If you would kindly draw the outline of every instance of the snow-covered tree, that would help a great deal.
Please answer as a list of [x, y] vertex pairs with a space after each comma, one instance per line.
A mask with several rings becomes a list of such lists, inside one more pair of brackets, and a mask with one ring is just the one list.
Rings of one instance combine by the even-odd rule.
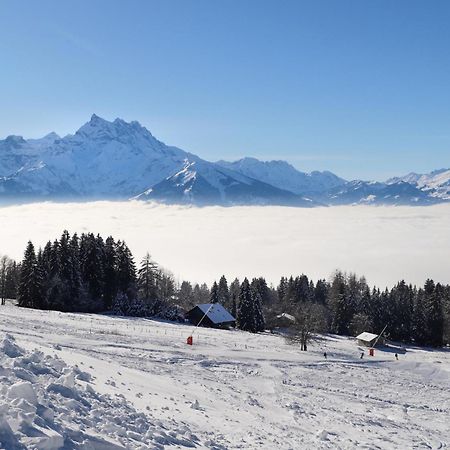
[[230, 296], [228, 285], [226, 277], [223, 274], [219, 281], [217, 294], [218, 298], [218, 303], [222, 304], [225, 308], [230, 309], [231, 305], [231, 301]]

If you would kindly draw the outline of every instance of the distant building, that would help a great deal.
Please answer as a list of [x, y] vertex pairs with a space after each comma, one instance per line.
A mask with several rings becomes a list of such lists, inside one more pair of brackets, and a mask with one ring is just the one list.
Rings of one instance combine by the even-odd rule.
[[277, 315], [274, 322], [275, 322], [276, 327], [281, 328], [288, 328], [294, 325], [296, 321], [295, 317], [287, 313], [283, 313], [278, 315]]
[[227, 328], [234, 327], [236, 320], [221, 304], [216, 303], [212, 304], [199, 304], [185, 314], [186, 319], [194, 325], [200, 324], [202, 326], [216, 328]]
[[376, 344], [374, 343], [380, 344], [384, 343], [383, 338], [379, 338], [379, 335], [367, 332], [363, 332], [355, 338], [357, 339], [359, 345], [362, 345], [368, 347], [372, 347]]

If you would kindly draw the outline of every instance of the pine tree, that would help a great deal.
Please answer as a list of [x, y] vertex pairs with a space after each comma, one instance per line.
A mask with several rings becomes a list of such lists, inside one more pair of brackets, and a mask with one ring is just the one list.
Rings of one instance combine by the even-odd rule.
[[424, 292], [421, 288], [417, 292], [413, 313], [413, 331], [412, 336], [415, 343], [419, 345], [426, 345], [428, 340], [428, 336], [427, 327], [428, 326], [427, 319], [426, 311], [425, 309]]
[[20, 278], [20, 264], [17, 264], [14, 260], [8, 265], [7, 270], [5, 284], [5, 298], [16, 299], [18, 294], [18, 289]]
[[348, 300], [347, 295], [347, 288], [345, 278], [341, 272], [336, 272], [329, 291], [328, 303], [331, 311], [332, 319], [331, 328], [334, 333], [344, 335], [350, 334], [349, 333], [350, 324], [353, 317], [353, 309]]
[[103, 287], [103, 296], [104, 306], [106, 310], [111, 310], [113, 302], [117, 294], [117, 288], [116, 269], [117, 265], [116, 244], [113, 238], [110, 236], [106, 239], [103, 254], [103, 279], [102, 283]]
[[425, 284], [424, 289], [424, 302], [426, 319], [427, 339], [427, 344], [432, 346], [439, 347], [443, 345], [443, 331], [444, 321], [442, 305], [442, 299], [443, 293], [441, 284], [435, 285], [432, 279], [428, 279]]
[[71, 237], [69, 244], [69, 252], [71, 264], [70, 280], [71, 280], [70, 292], [72, 300], [75, 305], [80, 306], [82, 302], [83, 292], [82, 294], [81, 271], [80, 251], [79, 244], [79, 239], [76, 233]]
[[194, 291], [192, 286], [190, 282], [184, 280], [181, 284], [177, 294], [178, 298], [178, 303], [186, 308], [190, 309], [194, 307], [195, 306], [194, 297]]
[[143, 259], [141, 263], [140, 267], [138, 271], [138, 290], [140, 298], [149, 301], [156, 298], [157, 294], [158, 282], [160, 278], [159, 270], [157, 264], [153, 262], [148, 252]]
[[329, 287], [325, 280], [318, 280], [315, 286], [313, 297], [313, 302], [321, 304], [325, 304], [327, 298], [328, 292]]
[[310, 291], [310, 286], [308, 277], [303, 274], [299, 277], [294, 280], [294, 299], [293, 299], [295, 303], [303, 303], [307, 302], [311, 299], [312, 295]]
[[1, 304], [3, 305], [5, 304], [7, 289], [7, 278], [8, 268], [11, 263], [11, 260], [5, 255], [0, 257], [0, 296]]
[[235, 318], [237, 317], [237, 308], [240, 290], [240, 284], [239, 279], [235, 278], [231, 284], [229, 289], [230, 293], [231, 301], [231, 309], [230, 311], [232, 316]]
[[264, 331], [265, 327], [265, 321], [262, 308], [262, 301], [260, 293], [257, 289], [251, 289], [254, 321], [254, 331], [256, 332], [260, 331]]
[[208, 287], [204, 282], [202, 285], [196, 284], [193, 289], [193, 300], [195, 304], [204, 304], [209, 302], [210, 300], [210, 291]]
[[258, 293], [260, 297], [261, 303], [263, 305], [269, 305], [272, 301], [272, 294], [268, 286], [266, 280], [262, 277], [258, 277], [260, 278], [254, 278], [251, 283], [251, 285], [252, 289]]
[[29, 241], [25, 251], [21, 267], [20, 282], [18, 292], [18, 304], [22, 307], [29, 307], [31, 308], [35, 306], [34, 298], [35, 288], [35, 280], [34, 280], [36, 265], [36, 256], [33, 243]]
[[165, 309], [173, 302], [175, 294], [175, 284], [173, 276], [169, 271], [159, 270], [159, 280], [158, 284], [157, 297], [159, 300], [159, 310]]
[[216, 281], [215, 280], [211, 288], [210, 295], [210, 303], [218, 303], [219, 301], [219, 294], [218, 285]]
[[287, 278], [283, 277], [281, 277], [279, 284], [277, 288], [278, 301], [280, 304], [284, 303], [285, 299], [287, 294], [288, 284]]
[[256, 328], [254, 310], [254, 301], [251, 290], [249, 282], [247, 278], [245, 278], [240, 288], [239, 301], [237, 309], [237, 318], [236, 316], [237, 327], [245, 331], [256, 332]]
[[118, 241], [117, 246], [117, 287], [119, 292], [128, 292], [132, 297], [135, 296], [136, 284], [136, 270], [135, 266], [134, 259], [130, 251], [125, 242]]
[[226, 308], [229, 309], [231, 305], [231, 301], [230, 296], [228, 285], [226, 278], [223, 274], [219, 281], [218, 288], [218, 302]]
[[81, 276], [85, 286], [91, 304], [96, 303], [100, 305], [102, 301], [104, 274], [103, 276], [103, 263], [104, 259], [103, 250], [99, 245], [99, 242], [92, 233], [87, 234], [82, 234], [80, 242], [80, 256]]
[[57, 247], [59, 265], [58, 270], [58, 276], [62, 285], [59, 291], [60, 298], [56, 299], [58, 304], [58, 309], [62, 309], [64, 311], [72, 311], [76, 309], [74, 307], [78, 301], [79, 289], [78, 283], [80, 277], [73, 273], [75, 261], [74, 260], [75, 256], [71, 247], [70, 240], [70, 236], [67, 230], [65, 230], [60, 238], [58, 248]]

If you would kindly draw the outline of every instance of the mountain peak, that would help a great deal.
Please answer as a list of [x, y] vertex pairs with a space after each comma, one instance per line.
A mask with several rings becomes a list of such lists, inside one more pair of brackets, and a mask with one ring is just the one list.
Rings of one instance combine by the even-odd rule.
[[53, 131], [44, 136], [44, 139], [60, 139], [60, 136], [55, 132]]
[[90, 122], [106, 121], [104, 120], [106, 119], [103, 119], [99, 116], [94, 113], [91, 115]]
[[120, 126], [129, 125], [120, 119], [116, 119], [113, 123], [100, 117], [94, 113], [91, 117], [89, 122], [85, 123], [82, 127], [77, 130], [76, 135], [81, 136], [92, 138], [103, 138], [107, 137], [112, 138], [117, 134], [117, 129]]
[[14, 135], [10, 135], [5, 138], [4, 142], [8, 148], [17, 148], [25, 144], [27, 144], [26, 143], [25, 139], [21, 136]]

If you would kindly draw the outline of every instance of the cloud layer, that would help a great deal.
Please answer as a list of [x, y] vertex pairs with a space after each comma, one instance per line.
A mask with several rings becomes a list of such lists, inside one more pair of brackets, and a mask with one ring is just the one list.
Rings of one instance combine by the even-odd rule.
[[20, 260], [29, 238], [38, 246], [59, 236], [64, 229], [78, 233], [90, 231], [126, 240], [138, 261], [148, 250], [155, 260], [173, 272], [177, 278], [209, 283], [224, 274], [230, 279], [236, 276], [264, 276], [271, 282], [276, 283], [282, 275], [299, 274], [304, 273], [314, 278], [327, 278], [337, 268], [366, 276], [370, 284], [389, 286], [401, 279], [421, 285], [427, 277], [450, 284], [450, 268], [448, 262], [450, 251], [450, 204], [427, 207], [383, 207], [353, 206], [308, 209], [279, 207], [209, 207], [205, 208], [159, 205], [140, 202], [92, 202], [87, 203], [43, 203], [0, 208], [0, 253]]

